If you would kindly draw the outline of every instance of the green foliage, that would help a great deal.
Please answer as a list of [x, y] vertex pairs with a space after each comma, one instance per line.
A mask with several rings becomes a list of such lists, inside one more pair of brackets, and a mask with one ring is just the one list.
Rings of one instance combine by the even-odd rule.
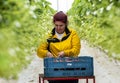
[[120, 44], [120, 26], [120, 1], [118, 0], [75, 0], [73, 4], [71, 9], [69, 10], [68, 14], [72, 16], [74, 19], [75, 25], [77, 24], [76, 28], [78, 32], [79, 30], [80, 36], [83, 40], [84, 39], [88, 40], [91, 44], [97, 46], [106, 51], [107, 54], [108, 52], [108, 55], [114, 57], [112, 58], [120, 59], [120, 48], [118, 47]]
[[50, 24], [51, 16], [55, 11], [51, 8], [49, 7], [50, 3], [45, 0], [38, 0], [40, 1], [34, 0], [23, 0], [25, 1], [17, 0], [1, 0], [0, 3], [0, 42], [0, 77], [4, 77], [9, 79], [13, 78], [17, 78], [17, 75], [19, 71], [27, 66], [27, 65], [31, 60], [33, 56], [31, 56], [36, 50], [42, 38], [43, 39], [44, 37], [43, 32], [45, 33], [49, 33], [46, 31], [48, 31], [51, 29], [47, 27], [50, 26], [51, 26], [52, 22]]

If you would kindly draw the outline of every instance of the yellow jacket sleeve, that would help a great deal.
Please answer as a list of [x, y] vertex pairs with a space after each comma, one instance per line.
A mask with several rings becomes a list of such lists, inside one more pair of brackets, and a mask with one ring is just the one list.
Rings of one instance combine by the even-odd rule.
[[73, 31], [71, 35], [72, 41], [71, 39], [72, 48], [67, 50], [64, 50], [66, 56], [74, 56], [75, 57], [79, 55], [81, 46], [80, 41], [80, 39], [77, 33], [75, 32], [77, 31]]
[[48, 52], [47, 48], [48, 44], [47, 43], [43, 43], [38, 47], [37, 52], [37, 56], [41, 58], [47, 57], [46, 56], [47, 52]]

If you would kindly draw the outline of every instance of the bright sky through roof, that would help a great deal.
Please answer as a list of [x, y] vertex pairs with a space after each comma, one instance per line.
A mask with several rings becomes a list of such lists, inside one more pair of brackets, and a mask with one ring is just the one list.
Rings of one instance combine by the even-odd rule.
[[67, 12], [71, 7], [74, 0], [46, 0], [49, 1], [51, 3], [51, 7], [56, 10], [59, 11]]

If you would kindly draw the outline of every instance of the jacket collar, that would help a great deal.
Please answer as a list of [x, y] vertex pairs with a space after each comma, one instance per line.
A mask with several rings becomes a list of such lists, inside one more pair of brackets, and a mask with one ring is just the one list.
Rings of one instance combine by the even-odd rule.
[[[61, 40], [62, 41], [66, 40], [69, 36], [70, 34], [70, 32], [68, 28], [66, 26], [65, 31], [63, 37]], [[57, 40], [57, 42], [61, 41], [58, 39], [57, 38], [57, 37], [55, 33], [55, 28], [53, 28], [52, 32], [51, 35], [52, 33], [52, 38]]]
[[[68, 36], [66, 35], [70, 34], [70, 30], [66, 27], [65, 28], [65, 32], [63, 37]], [[51, 33], [54, 39], [55, 38], [57, 37], [55, 34], [55, 28], [53, 28]]]

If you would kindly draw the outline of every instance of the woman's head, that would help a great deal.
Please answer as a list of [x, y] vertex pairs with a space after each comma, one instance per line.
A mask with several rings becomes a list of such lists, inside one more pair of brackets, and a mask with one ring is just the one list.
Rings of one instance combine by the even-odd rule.
[[67, 15], [65, 14], [61, 11], [59, 12], [57, 12], [53, 17], [53, 23], [55, 23], [55, 21], [60, 21], [66, 24], [68, 23]]
[[53, 24], [54, 22], [56, 32], [60, 34], [64, 33], [65, 29], [67, 26], [68, 22], [67, 15], [65, 14], [61, 11], [59, 12], [57, 12], [53, 17]]

